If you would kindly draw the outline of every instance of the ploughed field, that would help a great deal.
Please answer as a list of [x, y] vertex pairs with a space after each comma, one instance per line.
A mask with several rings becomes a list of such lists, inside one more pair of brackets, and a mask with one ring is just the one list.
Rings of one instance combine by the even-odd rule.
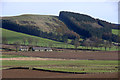
[[64, 59], [71, 59], [86, 60], [118, 60], [118, 56], [120, 51], [119, 52], [117, 51], [80, 51], [74, 52], [76, 51], [68, 50], [70, 51], [58, 52], [53, 51], [55, 52], [3, 52], [4, 55], [17, 55], [24, 56], [33, 57], [48, 58]]
[[118, 76], [117, 77], [118, 73], [109, 73], [95, 74], [76, 74], [62, 73], [51, 72], [41, 71], [32, 70], [22, 69], [11, 69], [9, 70], [3, 70], [3, 74], [2, 78], [66, 78], [66, 80], [69, 80], [69, 78], [117, 78]]
[[[65, 52], [3, 52], [2, 59], [3, 59], [2, 64], [3, 74], [3, 78], [14, 78], [16, 75], [16, 78], [22, 77], [25, 78], [117, 78], [118, 76], [118, 62], [120, 62], [116, 59], [118, 59], [118, 52], [113, 51], [111, 52], [107, 51], [105, 52], [101, 51], [97, 52], [89, 51], [79, 51], [75, 52], [71, 51], [67, 51]], [[21, 68], [26, 67], [29, 69], [19, 69], [19, 67]], [[24, 75], [22, 74], [24, 71]], [[15, 68], [17, 69], [12, 69]]]

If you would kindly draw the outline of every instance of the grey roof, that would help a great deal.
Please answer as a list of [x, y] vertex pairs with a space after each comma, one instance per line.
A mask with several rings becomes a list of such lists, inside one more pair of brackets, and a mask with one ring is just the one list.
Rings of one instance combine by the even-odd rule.
[[33, 47], [33, 49], [38, 50], [43, 50], [48, 49], [46, 50], [51, 50], [51, 48], [39, 47]]

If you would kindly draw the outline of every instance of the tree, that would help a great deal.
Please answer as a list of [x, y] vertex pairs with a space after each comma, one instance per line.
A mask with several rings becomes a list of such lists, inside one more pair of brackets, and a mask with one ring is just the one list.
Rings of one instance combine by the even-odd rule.
[[35, 44], [37, 47], [39, 40], [39, 39], [34, 39]]
[[108, 46], [110, 51], [111, 49], [111, 48], [113, 45], [111, 41], [108, 41]]
[[107, 47], [109, 46], [109, 42], [108, 41], [104, 41], [104, 47], [106, 52]]
[[16, 53], [17, 52], [20, 46], [20, 42], [18, 41], [17, 41], [13, 43], [16, 49]]
[[49, 42], [48, 45], [48, 47], [53, 47], [53, 42]]
[[30, 37], [26, 40], [28, 41], [28, 45], [33, 45], [33, 38]]
[[88, 50], [88, 48], [90, 45], [90, 39], [85, 39], [87, 40], [84, 40], [82, 45], [86, 47]]
[[26, 44], [27, 40], [25, 37], [22, 39], [24, 46]]
[[8, 44], [8, 41], [6, 37], [3, 37], [2, 40], [3, 45], [4, 44]]
[[94, 41], [90, 41], [89, 43], [91, 48], [92, 51], [94, 46], [95, 48], [95, 42]]
[[79, 39], [77, 37], [74, 41], [74, 44], [76, 50], [80, 45]]

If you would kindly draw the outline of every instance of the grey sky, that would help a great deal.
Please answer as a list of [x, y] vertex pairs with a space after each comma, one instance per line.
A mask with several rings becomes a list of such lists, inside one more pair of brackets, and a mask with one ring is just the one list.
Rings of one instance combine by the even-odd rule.
[[12, 16], [24, 14], [33, 14], [48, 15], [56, 15], [58, 16], [60, 11], [71, 11], [83, 14], [86, 14], [91, 16], [95, 18], [97, 18], [113, 23], [118, 23], [118, 3], [116, 2], [6, 2], [2, 3], [2, 16]]

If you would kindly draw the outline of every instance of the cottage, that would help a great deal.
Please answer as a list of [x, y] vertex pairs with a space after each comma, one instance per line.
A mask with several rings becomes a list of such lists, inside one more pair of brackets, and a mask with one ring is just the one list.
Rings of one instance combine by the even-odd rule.
[[45, 51], [54, 51], [50, 48], [45, 48]]
[[44, 51], [44, 48], [42, 47], [33, 47], [33, 51]]
[[45, 47], [47, 48], [44, 47], [32, 47], [24, 46], [20, 46], [20, 49], [18, 50], [23, 51], [54, 51], [50, 48]]
[[42, 47], [33, 47], [33, 51], [54, 51], [50, 48], [46, 48]]
[[19, 52], [20, 51], [28, 51], [29, 50], [27, 46], [20, 46]]

